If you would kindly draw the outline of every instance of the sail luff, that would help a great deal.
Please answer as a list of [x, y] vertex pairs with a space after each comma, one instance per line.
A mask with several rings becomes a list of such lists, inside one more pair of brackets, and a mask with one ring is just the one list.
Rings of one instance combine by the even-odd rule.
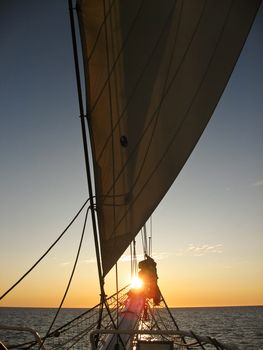
[[100, 288], [101, 301], [104, 302], [105, 298], [104, 285], [102, 267], [100, 251], [98, 236], [97, 221], [96, 220], [93, 190], [92, 184], [91, 173], [91, 169], [89, 157], [87, 135], [85, 120], [84, 106], [82, 94], [82, 90], [79, 65], [78, 54], [74, 16], [72, 0], [68, 0], [70, 20], [72, 39], [73, 52], [75, 67], [76, 79], [78, 95], [79, 106], [81, 126], [82, 138], [84, 153], [87, 180], [91, 213], [92, 224], [93, 230], [95, 247], [99, 280]]
[[135, 0], [131, 2], [94, 0], [90, 1], [78, 0], [80, 23], [84, 53], [86, 84], [88, 86], [91, 138], [94, 160], [97, 207], [103, 270], [105, 276], [155, 209], [178, 175], [202, 134], [223, 92], [247, 36], [260, 2], [259, 0], [223, 0], [217, 3], [203, 0], [191, 1], [178, 1], [168, 0], [164, 3], [160, 0], [152, 2]]

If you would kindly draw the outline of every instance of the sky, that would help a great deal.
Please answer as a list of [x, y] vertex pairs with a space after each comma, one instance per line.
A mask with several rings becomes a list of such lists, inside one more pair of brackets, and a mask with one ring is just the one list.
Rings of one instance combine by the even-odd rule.
[[[175, 182], [153, 216], [153, 255], [158, 265], [159, 285], [168, 305], [181, 307], [239, 305], [263, 305], [263, 128], [263, 6], [261, 6], [247, 41], [230, 80], [212, 118], [195, 149]], [[64, 229], [88, 197], [83, 154], [67, 1], [2, 0], [0, 6], [0, 94], [1, 98], [0, 139], [0, 294], [4, 293], [45, 251]], [[0, 306], [57, 307], [62, 297], [76, 256], [84, 218], [83, 214], [60, 243], [34, 271], [0, 302]], [[99, 289], [90, 219], [75, 277], [64, 307], [91, 307], [99, 301]], [[130, 278], [129, 250], [119, 263], [120, 286], [124, 286]], [[108, 294], [115, 291], [113, 270], [106, 279], [106, 290]], [[137, 239], [138, 261], [142, 252], [140, 235]]]

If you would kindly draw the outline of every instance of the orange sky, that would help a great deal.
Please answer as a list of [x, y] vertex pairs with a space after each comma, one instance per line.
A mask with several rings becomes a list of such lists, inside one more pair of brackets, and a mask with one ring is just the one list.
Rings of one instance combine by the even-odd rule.
[[[171, 268], [171, 264], [176, 265], [170, 257], [156, 262], [158, 262], [159, 285], [164, 296], [169, 306], [174, 307], [209, 306], [263, 305], [263, 283], [260, 272], [254, 270], [249, 277], [249, 271], [240, 267], [233, 269], [227, 269], [219, 264], [202, 266], [187, 264], [186, 259], [184, 268], [177, 266], [177, 268]], [[48, 266], [42, 266], [38, 272], [25, 280], [1, 302], [1, 306], [56, 307], [58, 306], [63, 295], [72, 266], [68, 265], [50, 266], [50, 264], [45, 264]], [[95, 305], [99, 302], [99, 293], [96, 266], [94, 262], [85, 263], [80, 264], [74, 279], [64, 307], [91, 307]], [[126, 286], [130, 279], [130, 264], [126, 262], [121, 262], [119, 266], [120, 287]], [[108, 295], [115, 292], [115, 271], [113, 270], [106, 279], [106, 291]], [[6, 283], [1, 289], [4, 290], [12, 280], [15, 274], [11, 274]], [[180, 260], [176, 256], [175, 261]]]
[[[262, 38], [263, 6], [261, 6], [254, 25], [223, 96], [197, 146], [180, 174], [153, 216], [153, 253], [158, 265], [159, 282], [163, 295], [170, 306], [187, 306], [263, 305], [263, 218], [262, 214], [263, 192], [263, 143], [262, 139], [263, 43]], [[0, 87], [1, 104], [0, 153], [1, 174], [0, 229], [1, 240], [0, 269], [0, 295], [21, 277], [54, 241], [66, 226], [88, 196], [82, 146], [72, 50], [67, 2], [54, 2], [51, 13], [49, 2], [30, 2], [29, 9], [22, 0], [14, 5], [6, 5], [1, 20], [3, 34], [0, 71], [3, 82]], [[1, 306], [56, 307], [60, 304], [75, 258], [82, 226], [82, 216], [64, 239], [31, 274], [1, 302]], [[77, 269], [64, 307], [90, 307], [99, 302], [99, 292], [92, 233], [89, 225]], [[119, 267], [120, 287], [129, 282], [130, 262], [121, 262]], [[108, 296], [115, 291], [115, 271], [106, 280], [106, 292]], [[138, 237], [138, 255], [142, 252]]]

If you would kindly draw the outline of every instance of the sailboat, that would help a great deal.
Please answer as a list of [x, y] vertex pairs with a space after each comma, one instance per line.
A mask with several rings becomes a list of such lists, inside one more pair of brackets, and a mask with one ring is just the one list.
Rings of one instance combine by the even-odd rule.
[[[230, 77], [260, 5], [260, 0], [212, 1], [125, 1], [77, 0], [75, 8], [69, 0], [70, 15], [81, 125], [89, 198], [80, 210], [89, 205], [86, 216], [90, 212], [93, 229], [100, 290], [100, 301], [96, 306], [54, 330], [55, 317], [45, 336], [40, 336], [32, 329], [20, 329], [21, 332], [31, 331], [35, 339], [17, 344], [6, 344], [7, 348], [32, 349], [148, 349], [238, 349], [233, 345], [225, 344], [209, 336], [201, 336], [191, 331], [180, 329], [158, 286], [156, 264], [152, 257], [151, 242], [148, 238], [145, 225], [177, 177], [187, 161], [208, 123]], [[105, 278], [131, 244], [132, 257], [136, 257], [134, 240], [142, 229], [144, 240], [144, 259], [138, 264], [143, 285], [139, 289], [129, 285], [108, 297], [106, 293]], [[81, 42], [84, 70], [84, 79], [80, 74], [78, 41]], [[76, 20], [79, 26], [80, 38], [76, 35]], [[1, 329], [12, 330], [8, 325], [0, 325]], [[85, 95], [80, 83], [85, 80]], [[64, 298], [58, 310], [62, 307]]]

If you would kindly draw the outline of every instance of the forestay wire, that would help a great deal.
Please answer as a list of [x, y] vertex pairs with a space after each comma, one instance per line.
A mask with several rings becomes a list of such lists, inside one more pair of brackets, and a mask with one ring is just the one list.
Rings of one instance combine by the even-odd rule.
[[62, 307], [65, 300], [72, 281], [75, 271], [78, 261], [80, 253], [84, 235], [86, 227], [87, 220], [89, 211], [90, 208], [88, 208], [86, 212], [85, 218], [84, 222], [81, 236], [78, 248], [77, 254], [75, 260], [70, 277], [65, 291], [60, 304], [53, 319], [47, 332], [42, 342], [39, 347], [39, 350], [41, 349], [46, 339], [50, 333], [53, 326], [55, 322]]

